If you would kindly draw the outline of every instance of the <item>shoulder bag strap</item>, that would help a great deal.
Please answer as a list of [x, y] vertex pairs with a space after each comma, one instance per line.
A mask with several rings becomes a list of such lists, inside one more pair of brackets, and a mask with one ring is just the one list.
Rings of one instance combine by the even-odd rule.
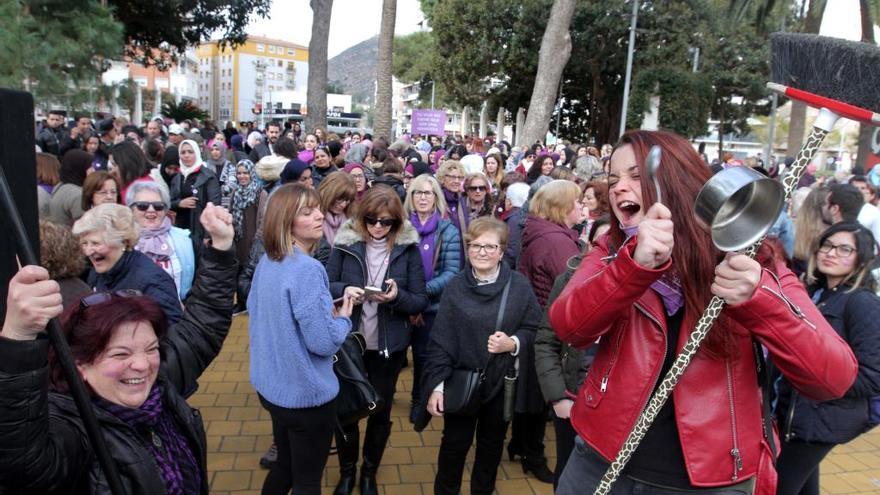
[[775, 441], [772, 428], [772, 418], [770, 408], [770, 392], [771, 382], [770, 373], [761, 346], [755, 339], [751, 339], [755, 356], [758, 380], [762, 391], [762, 420], [763, 432], [771, 451], [775, 463], [778, 454], [778, 450]]
[[501, 326], [507, 302], [512, 277], [511, 273], [511, 279], [509, 279], [504, 288], [502, 293], [500, 305], [498, 314], [496, 320], [495, 330], [497, 331], [501, 329]]

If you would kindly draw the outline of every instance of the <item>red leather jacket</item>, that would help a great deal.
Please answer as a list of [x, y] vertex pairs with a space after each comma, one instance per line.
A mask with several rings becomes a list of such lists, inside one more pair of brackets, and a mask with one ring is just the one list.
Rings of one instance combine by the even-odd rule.
[[[829, 400], [843, 396], [856, 378], [857, 362], [849, 347], [826, 322], [792, 272], [780, 265], [774, 274], [766, 269], [751, 300], [723, 311], [733, 322], [733, 328], [716, 327], [712, 331], [732, 331], [735, 336], [732, 357], [712, 359], [699, 350], [673, 391], [676, 419], [686, 466], [692, 485], [699, 487], [727, 486], [757, 476], [757, 493], [775, 494], [776, 476], [771, 452], [764, 438], [762, 424], [762, 400], [751, 343], [752, 336], [769, 349], [774, 363], [801, 393], [816, 400]], [[666, 349], [666, 320], [661, 298], [649, 287], [672, 262], [658, 269], [646, 269], [632, 259], [636, 238], [631, 239], [611, 262], [607, 262], [607, 236], [583, 261], [560, 296], [549, 309], [549, 321], [561, 340], [578, 347], [587, 346], [601, 336], [599, 349], [570, 416], [574, 429], [605, 460], [613, 461], [651, 395], [658, 380]], [[685, 313], [677, 347], [680, 352], [699, 315]]]

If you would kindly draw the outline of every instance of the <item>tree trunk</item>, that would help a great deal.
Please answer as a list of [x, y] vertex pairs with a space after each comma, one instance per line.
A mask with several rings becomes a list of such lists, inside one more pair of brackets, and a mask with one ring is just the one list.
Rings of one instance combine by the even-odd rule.
[[517, 133], [517, 144], [521, 145], [534, 143], [539, 140], [543, 141], [548, 131], [550, 119], [556, 102], [557, 91], [563, 72], [571, 53], [571, 40], [569, 28], [576, 4], [575, 0], [554, 0], [549, 19], [542, 39], [535, 82], [523, 130]]
[[303, 124], [309, 132], [319, 126], [326, 130], [327, 97], [328, 43], [333, 0], [311, 0], [310, 4], [313, 12], [313, 16], [311, 36], [309, 47], [309, 58], [307, 96], [308, 113]]
[[[857, 155], [855, 166], [864, 169], [865, 167], [868, 155], [872, 152], [872, 138], [875, 127], [864, 123], [860, 123], [859, 129]], [[875, 41], [873, 27], [874, 25], [868, 0], [860, 0], [860, 14], [862, 34], [861, 41], [874, 45]]]
[[396, 0], [383, 0], [382, 14], [378, 47], [377, 82], [374, 135], [378, 137], [384, 137], [392, 141], [392, 64], [396, 9]]
[[[805, 134], [806, 105], [796, 100], [792, 100], [787, 147], [787, 155], [794, 157], [802, 147]], [[809, 9], [805, 19], [803, 32], [806, 33], [818, 34], [820, 28], [826, 5], [826, 0], [814, 0], [809, 3]]]

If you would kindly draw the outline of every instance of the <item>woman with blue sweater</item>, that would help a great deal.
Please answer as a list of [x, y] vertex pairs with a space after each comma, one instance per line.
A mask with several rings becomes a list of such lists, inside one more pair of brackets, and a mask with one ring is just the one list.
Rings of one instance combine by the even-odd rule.
[[405, 208], [411, 222], [420, 236], [419, 250], [426, 280], [426, 291], [431, 305], [420, 314], [411, 318], [412, 328], [413, 378], [410, 422], [415, 422], [421, 400], [420, 379], [426, 355], [430, 332], [439, 307], [439, 301], [445, 287], [462, 268], [459, 232], [447, 217], [447, 206], [439, 183], [431, 175], [423, 174], [414, 178], [409, 186], [405, 202]]
[[267, 476], [262, 489], [262, 494], [286, 494], [293, 488], [293, 494], [320, 494], [321, 479], [329, 452], [336, 420], [336, 397], [340, 388], [332, 368], [332, 359], [351, 329], [352, 298], [344, 297], [340, 308], [334, 311], [327, 275], [321, 263], [311, 257], [322, 236], [323, 217], [316, 192], [300, 184], [289, 184], [278, 189], [270, 197], [264, 222], [265, 254], [257, 265], [248, 299], [250, 346], [250, 378], [263, 406], [271, 414], [274, 441], [278, 448], [277, 460]]
[[840, 222], [825, 230], [819, 237], [816, 250], [810, 258], [807, 273], [808, 291], [817, 307], [833, 329], [848, 343], [858, 361], [858, 372], [855, 382], [841, 399], [824, 402], [814, 401], [796, 392], [788, 380], [782, 377], [777, 384], [779, 395], [776, 412], [783, 438], [781, 451], [777, 463], [778, 478], [777, 495], [819, 495], [819, 463], [837, 445], [850, 441], [877, 425], [877, 418], [871, 416], [871, 404], [880, 394], [880, 300], [874, 292], [876, 283], [871, 273], [877, 250], [873, 235], [867, 228], [855, 222]]

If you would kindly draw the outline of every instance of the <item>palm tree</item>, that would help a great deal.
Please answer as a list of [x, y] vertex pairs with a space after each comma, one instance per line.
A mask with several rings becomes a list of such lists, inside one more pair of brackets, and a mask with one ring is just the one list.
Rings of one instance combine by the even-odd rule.
[[327, 98], [328, 43], [333, 0], [311, 0], [310, 4], [313, 11], [313, 17], [311, 37], [309, 48], [309, 69], [307, 93], [307, 101], [308, 113], [304, 122], [306, 130], [312, 130], [318, 127], [326, 128]]
[[518, 145], [532, 143], [545, 137], [549, 128], [549, 124], [557, 96], [557, 90], [572, 49], [569, 29], [576, 5], [575, 0], [554, 0], [549, 19], [542, 40], [539, 55], [539, 61], [533, 90], [523, 130], [517, 137]]
[[391, 123], [392, 119], [392, 75], [393, 47], [396, 11], [396, 0], [383, 0], [382, 14], [378, 47], [378, 56], [374, 132], [376, 137], [384, 137], [390, 140], [392, 135]]

